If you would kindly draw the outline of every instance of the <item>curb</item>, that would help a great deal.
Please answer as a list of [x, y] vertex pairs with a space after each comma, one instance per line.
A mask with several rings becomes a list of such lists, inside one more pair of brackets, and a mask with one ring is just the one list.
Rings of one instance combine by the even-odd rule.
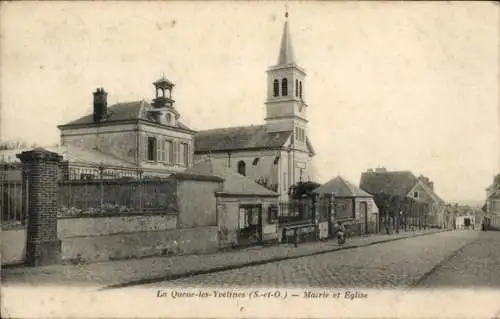
[[384, 243], [400, 240], [441, 233], [450, 230], [442, 230], [437, 232], [417, 234], [405, 237], [390, 238], [365, 244], [360, 244], [349, 246], [342, 246], [315, 252], [296, 255], [272, 258], [244, 263], [222, 266], [214, 267], [209, 269], [188, 271], [188, 272], [148, 278], [110, 285], [100, 288], [99, 291], [142, 285], [155, 283], [158, 282], [169, 281], [201, 275], [208, 274], [254, 266], [264, 265], [265, 264], [318, 255], [344, 250], [354, 249]]

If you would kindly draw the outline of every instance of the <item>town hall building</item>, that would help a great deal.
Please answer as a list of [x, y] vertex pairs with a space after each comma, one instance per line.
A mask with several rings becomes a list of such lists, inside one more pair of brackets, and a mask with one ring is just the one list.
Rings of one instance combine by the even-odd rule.
[[265, 104], [265, 117], [262, 124], [248, 126], [217, 128], [197, 132], [183, 124], [181, 115], [176, 106], [172, 94], [175, 85], [164, 77], [153, 83], [156, 93], [151, 103], [142, 100], [120, 103], [107, 107], [107, 93], [101, 87], [94, 92], [94, 104], [93, 113], [58, 127], [61, 133], [61, 147], [85, 149], [89, 157], [105, 154], [113, 157], [113, 165], [118, 166], [117, 161], [121, 161], [124, 167], [134, 167], [143, 171], [145, 175], [160, 176], [185, 171], [208, 159], [249, 178], [277, 193], [283, 198], [287, 195], [290, 187], [300, 181], [314, 180], [312, 165], [312, 159], [315, 154], [308, 134], [307, 105], [305, 100], [306, 84], [306, 71], [298, 65], [295, 58], [289, 29], [288, 14], [286, 14], [277, 63], [267, 70], [267, 96]]

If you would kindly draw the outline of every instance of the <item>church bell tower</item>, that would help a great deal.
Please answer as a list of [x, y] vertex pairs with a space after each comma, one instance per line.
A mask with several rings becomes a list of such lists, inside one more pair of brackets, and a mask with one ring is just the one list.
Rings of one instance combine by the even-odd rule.
[[306, 114], [307, 106], [305, 102], [305, 82], [306, 72], [297, 63], [295, 58], [291, 38], [287, 11], [285, 18], [277, 64], [271, 67], [267, 71], [267, 87], [266, 116], [265, 120], [268, 132], [279, 132], [290, 131], [294, 132], [294, 142], [298, 144], [302, 143], [305, 144], [307, 135], [307, 118]]

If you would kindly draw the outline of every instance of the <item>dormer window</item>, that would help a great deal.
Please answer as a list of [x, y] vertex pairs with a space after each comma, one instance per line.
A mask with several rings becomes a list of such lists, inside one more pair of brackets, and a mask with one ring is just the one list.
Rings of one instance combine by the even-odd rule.
[[288, 82], [286, 78], [283, 78], [282, 81], [282, 96], [287, 96], [288, 94]]
[[416, 191], [413, 193], [413, 197], [416, 199], [420, 198], [419, 197], [419, 193], [420, 192]]

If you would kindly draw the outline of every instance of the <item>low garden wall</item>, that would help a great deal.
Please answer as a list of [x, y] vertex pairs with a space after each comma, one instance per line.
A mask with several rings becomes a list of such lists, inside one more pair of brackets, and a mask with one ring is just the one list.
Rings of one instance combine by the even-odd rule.
[[[127, 216], [77, 217], [58, 218], [58, 237], [61, 241], [61, 257], [63, 262], [81, 263], [176, 254], [186, 254], [212, 252], [218, 250], [218, 230], [216, 226], [185, 228], [177, 229], [177, 216], [170, 214], [152, 214], [148, 215], [127, 213]], [[2, 265], [22, 263], [25, 259], [26, 235], [26, 227], [15, 227], [0, 231], [0, 242]]]
[[176, 229], [177, 215], [150, 215], [143, 216], [88, 217], [59, 219], [59, 236], [62, 248], [62, 260], [67, 262], [80, 263], [157, 256], [164, 256], [176, 254], [189, 254], [216, 251], [218, 247], [217, 226]]
[[14, 227], [0, 230], [0, 245], [1, 261], [2, 265], [11, 264], [15, 264], [23, 262], [25, 258], [26, 250], [26, 242], [27, 238], [26, 227], [21, 226], [19, 227]]

